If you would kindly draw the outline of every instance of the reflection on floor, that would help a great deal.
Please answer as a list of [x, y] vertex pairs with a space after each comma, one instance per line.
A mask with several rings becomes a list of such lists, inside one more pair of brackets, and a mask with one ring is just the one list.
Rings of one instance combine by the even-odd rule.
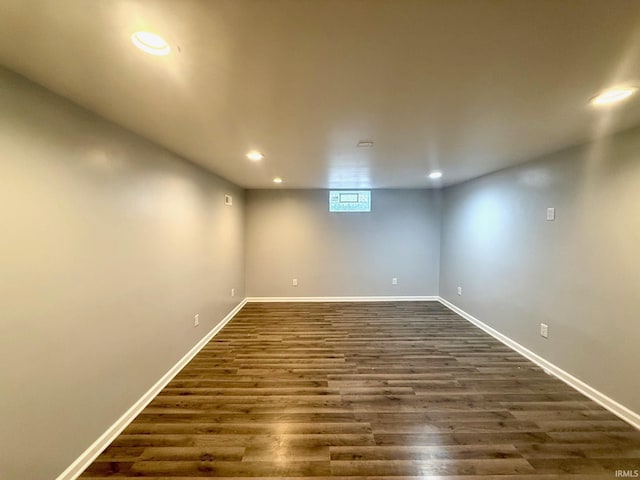
[[174, 477], [334, 478], [495, 479], [615, 478], [615, 470], [640, 470], [640, 433], [559, 380], [544, 374], [539, 368], [436, 302], [367, 303], [257, 303], [249, 304], [220, 332], [85, 472], [81, 478]]

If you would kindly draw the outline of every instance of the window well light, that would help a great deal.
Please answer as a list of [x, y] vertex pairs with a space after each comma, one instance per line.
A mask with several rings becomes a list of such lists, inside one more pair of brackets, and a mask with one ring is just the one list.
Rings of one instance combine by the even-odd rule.
[[247, 158], [252, 161], [258, 161], [263, 159], [264, 157], [265, 156], [261, 153], [257, 151], [251, 151], [246, 154], [246, 156]]
[[434, 171], [430, 173], [429, 173], [428, 177], [433, 180], [441, 178], [443, 174], [442, 173], [441, 171]]
[[158, 35], [150, 32], [143, 31], [139, 31], [132, 34], [131, 39], [135, 46], [143, 51], [152, 55], [163, 56], [170, 54], [171, 49], [167, 41]]
[[619, 102], [628, 98], [636, 92], [638, 88], [632, 87], [623, 87], [621, 88], [616, 88], [607, 90], [596, 96], [591, 99], [591, 103], [595, 106], [607, 105]]
[[281, 184], [283, 182], [282, 178], [278, 177], [275, 177], [273, 180], [273, 182], [277, 184]]

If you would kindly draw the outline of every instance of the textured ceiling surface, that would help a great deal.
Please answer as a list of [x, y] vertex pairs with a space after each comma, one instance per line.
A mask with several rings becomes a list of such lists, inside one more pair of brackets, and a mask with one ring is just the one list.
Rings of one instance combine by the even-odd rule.
[[[208, 0], [94, 0], [3, 0], [0, 4], [0, 63], [49, 89], [213, 171], [245, 188], [270, 188], [273, 176], [282, 176], [285, 187], [308, 188], [341, 187], [422, 187], [435, 185], [425, 175], [435, 168], [445, 172], [441, 184], [455, 183], [640, 123], [639, 98], [613, 108], [595, 109], [587, 100], [604, 88], [622, 84], [640, 84], [640, 1], [634, 0]], [[173, 50], [166, 58], [147, 55], [133, 46], [129, 35], [138, 30], [154, 31], [166, 38]], [[265, 153], [264, 160], [252, 164], [244, 155], [253, 148]], [[374, 140], [374, 148], [356, 149], [358, 140]]]

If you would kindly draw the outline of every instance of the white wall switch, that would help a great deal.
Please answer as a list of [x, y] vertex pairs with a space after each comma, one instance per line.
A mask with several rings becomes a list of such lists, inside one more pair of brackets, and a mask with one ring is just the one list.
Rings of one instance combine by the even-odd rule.
[[545, 338], [548, 338], [548, 325], [543, 323], [541, 323], [540, 326], [540, 335]]
[[546, 216], [547, 221], [551, 221], [555, 220], [555, 209], [556, 208], [550, 207], [548, 208], [547, 209], [547, 218]]
[[224, 197], [224, 201], [225, 205], [227, 205], [231, 206], [232, 204], [232, 196], [227, 194], [225, 194]]
[[462, 288], [463, 287], [459, 286], [457, 288], [457, 293], [458, 295], [462, 295]]
[[392, 285], [397, 285], [398, 283], [398, 279], [395, 277], [393, 277], [392, 280]]
[[196, 314], [194, 317], [194, 327], [197, 327], [199, 324], [199, 314]]
[[234, 297], [235, 295], [235, 288], [232, 288], [231, 291], [231, 296]]
[[298, 286], [298, 279], [294, 278], [293, 280], [292, 278], [292, 285], [294, 286]]

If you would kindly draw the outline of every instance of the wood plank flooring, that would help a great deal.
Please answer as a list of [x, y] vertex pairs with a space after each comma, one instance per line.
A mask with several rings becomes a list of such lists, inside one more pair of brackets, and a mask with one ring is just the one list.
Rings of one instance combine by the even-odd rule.
[[145, 477], [181, 479], [194, 477], [243, 478], [424, 479], [470, 480], [557, 479], [614, 479], [616, 470], [640, 470], [640, 432], [456, 315], [436, 302], [368, 303], [250, 303], [195, 357], [83, 474], [82, 479]]

